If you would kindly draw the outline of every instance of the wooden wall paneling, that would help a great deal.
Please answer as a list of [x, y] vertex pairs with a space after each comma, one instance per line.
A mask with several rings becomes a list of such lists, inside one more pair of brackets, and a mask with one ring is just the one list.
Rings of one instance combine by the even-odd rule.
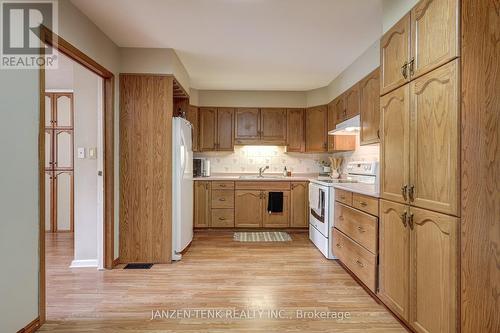
[[492, 332], [498, 331], [500, 326], [500, 304], [499, 300], [500, 280], [499, 254], [500, 244], [500, 96], [500, 9], [499, 0], [462, 0], [461, 5], [461, 120], [461, 284], [461, 333]]
[[122, 142], [120, 153], [121, 160], [120, 169], [121, 188], [120, 231], [120, 262], [140, 262], [169, 263], [171, 259], [171, 214], [172, 210], [171, 177], [172, 173], [171, 156], [172, 152], [171, 139], [173, 104], [173, 78], [168, 75], [120, 75], [120, 127]]
[[287, 126], [286, 124], [287, 132], [287, 152], [305, 152], [305, 110], [299, 108], [297, 109], [287, 109]]

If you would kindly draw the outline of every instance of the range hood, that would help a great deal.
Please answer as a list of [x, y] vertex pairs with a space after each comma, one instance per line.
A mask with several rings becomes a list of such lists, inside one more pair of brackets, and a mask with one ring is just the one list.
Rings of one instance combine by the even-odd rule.
[[335, 129], [329, 131], [327, 135], [355, 135], [359, 133], [360, 129], [360, 116], [358, 115], [354, 117], [337, 124]]

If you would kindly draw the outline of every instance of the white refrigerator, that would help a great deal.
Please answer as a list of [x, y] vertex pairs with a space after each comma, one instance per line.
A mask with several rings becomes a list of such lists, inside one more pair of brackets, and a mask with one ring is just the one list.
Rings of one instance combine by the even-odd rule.
[[173, 160], [172, 175], [172, 184], [173, 188], [172, 195], [172, 206], [173, 210], [172, 227], [172, 252], [172, 260], [181, 260], [181, 252], [189, 245], [193, 238], [193, 163], [192, 140], [192, 125], [185, 119], [178, 117], [174, 117], [172, 125], [173, 140], [172, 141]]

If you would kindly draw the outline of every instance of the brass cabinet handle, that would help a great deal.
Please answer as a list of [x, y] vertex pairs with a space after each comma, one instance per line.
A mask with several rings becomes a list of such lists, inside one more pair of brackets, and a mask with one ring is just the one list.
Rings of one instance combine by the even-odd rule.
[[224, 198], [219, 198], [219, 201], [226, 201], [226, 199]]
[[224, 217], [219, 217], [219, 220], [223, 221], [226, 220]]
[[414, 64], [415, 60], [416, 59], [412, 58], [409, 64], [409, 68], [410, 76], [412, 77], [414, 74]]
[[408, 189], [408, 196], [410, 200], [410, 201], [414, 201], [414, 193], [415, 187], [414, 185], [410, 185]]
[[364, 207], [368, 205], [367, 204], [366, 202], [360, 202], [360, 205]]
[[342, 247], [338, 242], [336, 245], [337, 248], [341, 248]]
[[365, 231], [365, 229], [364, 229], [360, 226], [357, 227], [357, 228], [359, 232], [364, 233]]
[[405, 79], [409, 78], [408, 77], [408, 63], [406, 60], [404, 64], [401, 68], [401, 71], [402, 75], [404, 78]]
[[401, 192], [403, 197], [406, 202], [407, 198], [407, 191], [408, 187], [406, 184], [401, 187]]
[[340, 198], [343, 200], [345, 200], [347, 198], [344, 196], [342, 194]]
[[406, 211], [402, 214], [400, 215], [402, 216], [400, 216], [404, 226], [406, 229], [407, 223], [407, 213]]
[[359, 259], [357, 261], [356, 259], [356, 263], [361, 267], [364, 267], [364, 265]]
[[414, 229], [414, 218], [413, 220], [414, 214], [412, 213], [411, 212], [408, 216], [408, 220], [411, 231], [412, 230]]

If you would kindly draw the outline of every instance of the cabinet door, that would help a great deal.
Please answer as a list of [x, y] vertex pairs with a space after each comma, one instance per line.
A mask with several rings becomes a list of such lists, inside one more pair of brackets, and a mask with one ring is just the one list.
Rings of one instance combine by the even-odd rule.
[[53, 150], [54, 152], [53, 145], [53, 140], [54, 130], [47, 129], [49, 130], [45, 130], [45, 169], [52, 169], [53, 167], [54, 161], [54, 157]]
[[305, 152], [305, 134], [304, 136], [305, 128], [305, 109], [287, 109], [287, 152]]
[[54, 178], [53, 171], [46, 171], [45, 174], [45, 231], [54, 231], [53, 224], [53, 203], [54, 187], [53, 189], [54, 182]]
[[323, 152], [327, 151], [327, 108], [326, 104], [321, 106], [311, 107], [306, 110], [306, 152]]
[[217, 115], [217, 150], [222, 151], [234, 151], [234, 130], [233, 132], [234, 109], [230, 108], [219, 108]]
[[345, 115], [345, 119], [349, 119], [359, 114], [360, 112], [360, 103], [359, 84], [356, 84], [348, 90], [345, 94], [346, 111]]
[[62, 171], [60, 172], [55, 172], [55, 179], [54, 188], [55, 192], [54, 199], [54, 206], [56, 231], [73, 231], [73, 201], [73, 171]]
[[380, 112], [380, 101], [379, 92], [380, 90], [379, 69], [377, 68], [360, 82], [359, 86], [360, 90], [360, 123], [361, 127], [360, 138], [360, 144], [363, 145], [375, 143], [379, 142]]
[[58, 169], [73, 169], [73, 130], [56, 130], [54, 135], [55, 137], [54, 148], [54, 167]]
[[235, 227], [262, 227], [263, 195], [262, 191], [248, 190], [235, 190]]
[[354, 135], [329, 135], [329, 140], [330, 144], [333, 143], [331, 149], [329, 146], [329, 152], [337, 152], [354, 151], [356, 148], [356, 136]]
[[308, 182], [292, 182], [291, 184], [290, 203], [290, 227], [308, 227], [308, 218], [309, 214], [308, 199]]
[[59, 127], [72, 128], [73, 126], [73, 94], [69, 93], [63, 94], [54, 94], [54, 112], [53, 112], [55, 119], [55, 126]]
[[200, 151], [216, 151], [217, 127], [217, 108], [199, 108], [199, 147]]
[[458, 216], [459, 206], [459, 148], [459, 94], [458, 75], [459, 71], [458, 60], [455, 60], [411, 82], [410, 86], [412, 99], [411, 103], [410, 148], [410, 199], [415, 206]]
[[[344, 120], [345, 112], [346, 114], [345, 107], [345, 102], [344, 95], [341, 95], [329, 103], [328, 107], [327, 124], [328, 122], [327, 128], [327, 132], [335, 129], [336, 125]], [[331, 135], [327, 135], [328, 147], [328, 152], [335, 152], [335, 137]]]
[[260, 139], [260, 113], [259, 109], [255, 108], [238, 108], [235, 112], [235, 139], [237, 144], [254, 143]]
[[381, 115], [382, 144], [381, 147], [381, 194], [382, 198], [403, 203], [407, 202], [406, 189], [409, 183], [409, 85], [406, 85], [382, 97], [380, 101]]
[[45, 96], [45, 127], [52, 127], [53, 125], [53, 94], [51, 93], [46, 93]]
[[286, 140], [286, 121], [287, 123], [286, 109], [278, 108], [263, 108], [260, 112], [261, 141], [264, 143], [280, 144], [285, 144]]
[[380, 59], [381, 63], [381, 95], [385, 94], [409, 81], [409, 71], [407, 67], [410, 55], [410, 15], [409, 13], [382, 36], [380, 44], [380, 49], [381, 55]]
[[210, 204], [211, 200], [211, 182], [205, 181], [194, 181], [194, 228], [205, 228], [210, 226], [211, 206]]
[[412, 228], [410, 240], [410, 291], [411, 296], [410, 305], [410, 315], [409, 322], [416, 332], [428, 333], [441, 332], [456, 332], [457, 305], [457, 277], [459, 273], [457, 268], [458, 256], [458, 250], [457, 231], [459, 220], [453, 217], [425, 210], [411, 207], [411, 211], [413, 215], [410, 224]]
[[422, 0], [411, 10], [411, 44], [412, 60], [410, 63], [410, 75], [417, 77], [430, 71], [442, 65], [458, 56], [459, 52], [458, 33], [458, 0]]
[[198, 107], [194, 106], [189, 106], [189, 107], [186, 114], [186, 118], [192, 125], [192, 148], [193, 152], [195, 152], [199, 151], [199, 139], [198, 141], [199, 133], [199, 124]]
[[263, 226], [267, 228], [285, 228], [289, 227], [290, 200], [290, 191], [283, 191], [283, 211], [280, 213], [269, 213], [268, 208], [269, 191], [265, 191], [263, 194], [263, 202], [262, 206], [263, 210], [262, 212], [263, 216]]
[[407, 212], [408, 206], [383, 200], [380, 200], [379, 241], [379, 285], [378, 296], [388, 307], [402, 318], [408, 321], [409, 309], [409, 268], [409, 245], [410, 229], [406, 221]]

